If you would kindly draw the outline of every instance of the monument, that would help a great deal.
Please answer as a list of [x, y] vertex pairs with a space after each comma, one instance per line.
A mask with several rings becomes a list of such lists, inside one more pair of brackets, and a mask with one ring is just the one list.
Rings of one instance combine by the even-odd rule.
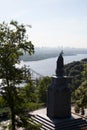
[[50, 118], [66, 118], [71, 117], [71, 92], [69, 86], [68, 88], [68, 84], [71, 80], [71, 78], [66, 76], [64, 76], [64, 65], [63, 54], [63, 50], [59, 55], [57, 62], [56, 71], [56, 76], [55, 74], [52, 78], [52, 81], [49, 87], [48, 86], [47, 97], [47, 116]]
[[32, 113], [32, 118], [35, 124], [41, 124], [41, 129], [39, 130], [84, 130], [82, 129], [87, 130], [87, 123], [86, 119], [82, 119], [81, 116], [80, 116], [76, 114], [71, 112], [71, 91], [69, 87], [68, 88], [68, 83], [71, 82], [72, 77], [64, 76], [64, 66], [63, 53], [62, 51], [59, 55], [57, 62], [56, 70], [56, 74], [52, 77], [52, 81], [49, 87], [48, 86], [47, 97], [47, 108], [37, 110]]

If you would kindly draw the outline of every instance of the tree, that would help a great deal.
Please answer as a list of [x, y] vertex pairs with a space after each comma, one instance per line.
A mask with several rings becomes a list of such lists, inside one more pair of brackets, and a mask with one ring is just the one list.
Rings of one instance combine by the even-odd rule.
[[25, 92], [26, 98], [28, 101], [29, 102], [36, 102], [37, 98], [36, 92], [34, 91], [36, 91], [36, 87], [34, 83], [32, 82], [34, 81], [29, 81], [27, 85], [26, 85], [24, 89], [25, 89]]
[[40, 79], [37, 86], [38, 90], [38, 94], [39, 100], [40, 103], [44, 103], [46, 106], [47, 98], [47, 89], [50, 84], [51, 80], [51, 78], [49, 77], [45, 77], [41, 79]]
[[34, 48], [33, 43], [32, 45], [31, 40], [30, 42], [26, 33], [27, 29], [26, 31], [25, 25], [21, 24], [20, 26], [17, 21], [11, 21], [9, 24], [4, 22], [0, 24], [0, 78], [4, 79], [2, 81], [1, 89], [3, 89], [2, 93], [1, 93], [3, 97], [7, 103], [10, 109], [11, 115], [12, 126], [12, 130], [15, 130], [16, 116], [18, 114], [18, 110], [22, 109], [20, 108], [21, 104], [21, 100], [18, 94], [18, 92], [16, 88], [16, 85], [22, 83], [22, 82], [24, 79], [23, 73], [23, 69], [21, 68], [17, 68], [16, 65], [20, 63], [20, 56], [21, 56], [25, 53], [23, 52], [28, 52], [30, 55], [34, 53]]
[[85, 63], [84, 64], [84, 69], [82, 73], [82, 75], [85, 81], [87, 78], [87, 62]]
[[82, 115], [84, 112], [84, 108], [86, 108], [87, 106], [87, 81], [86, 81], [82, 82], [82, 83], [79, 87], [79, 89], [78, 87], [76, 91], [75, 91], [76, 105], [76, 106], [80, 107], [78, 108], [82, 110], [81, 111]]

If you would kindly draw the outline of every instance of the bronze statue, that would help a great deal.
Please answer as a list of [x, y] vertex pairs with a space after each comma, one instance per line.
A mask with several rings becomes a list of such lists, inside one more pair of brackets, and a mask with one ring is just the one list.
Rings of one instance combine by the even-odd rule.
[[62, 54], [63, 56], [63, 51], [61, 51], [61, 53], [59, 55], [57, 62], [56, 75], [59, 76], [63, 76], [64, 74], [64, 62], [63, 58]]

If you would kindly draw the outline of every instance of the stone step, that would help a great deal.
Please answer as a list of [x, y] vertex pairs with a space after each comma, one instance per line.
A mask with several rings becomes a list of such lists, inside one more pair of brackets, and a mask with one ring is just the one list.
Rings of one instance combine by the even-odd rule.
[[[65, 123], [63, 126], [61, 122], [61, 124], [56, 126], [56, 130], [57, 129], [61, 130], [64, 129], [64, 130], [68, 128], [70, 129], [75, 127], [79, 127], [80, 129], [81, 125], [86, 126], [87, 126], [87, 122], [83, 120], [81, 121], [80, 121], [76, 119], [73, 123], [72, 120], [70, 123], [70, 121], [66, 123]], [[60, 128], [62, 127], [62, 129]], [[76, 121], [76, 122], [75, 123], [75, 121]]]
[[38, 124], [39, 124], [43, 125], [40, 127], [43, 128], [45, 130], [55, 130], [55, 129], [52, 125], [45, 121], [38, 118], [36, 117], [38, 116], [32, 116], [33, 121]]
[[87, 121], [82, 119], [83, 118], [73, 119], [60, 119], [62, 120], [56, 119], [52, 120], [48, 118], [43, 117], [42, 115], [32, 115], [33, 123], [37, 124], [41, 124], [42, 126], [41, 125], [41, 130], [82, 130], [82, 128], [87, 128]]
[[62, 122], [59, 124], [60, 123], [56, 124], [56, 127], [59, 127], [64, 126], [62, 127], [68, 126], [70, 126], [73, 125], [71, 126], [75, 125], [79, 125], [87, 123], [85, 120], [79, 119], [81, 120], [76, 119], [74, 120], [70, 120], [66, 122]]
[[[44, 123], [45, 121], [47, 124], [50, 123], [49, 125], [53, 126], [53, 128], [58, 128], [56, 127], [61, 128], [61, 126], [66, 127], [66, 125], [70, 126], [75, 123], [76, 124], [80, 124], [84, 122], [82, 119], [83, 118], [75, 119], [65, 119], [62, 121], [57, 120], [55, 124], [55, 120], [54, 122], [47, 119], [41, 116], [37, 115], [38, 118], [39, 116], [39, 118], [42, 122], [42, 118]], [[67, 125], [67, 123], [68, 123], [68, 124]]]
[[[72, 123], [76, 122], [76, 119], [71, 118], [73, 119], [69, 118], [65, 119], [49, 119], [48, 117], [48, 119], [39, 115], [36, 116], [40, 118], [38, 119], [41, 119], [42, 121], [42, 119], [46, 121], [47, 122], [51, 123], [53, 127], [54, 126], [57, 125], [55, 126], [59, 125], [57, 126], [62, 125], [63, 125], [67, 123], [68, 122], [69, 123], [70, 122], [74, 122]], [[82, 121], [82, 118], [78, 118], [78, 121]]]
[[[87, 124], [85, 127], [85, 125], [79, 126], [75, 125], [77, 126], [73, 125], [75, 126], [67, 127], [69, 126], [59, 128], [55, 128], [55, 130], [78, 130], [76, 129], [82, 130], [84, 128], [87, 128]], [[86, 130], [87, 130], [87, 129], [86, 129]]]
[[46, 116], [39, 115], [37, 114], [38, 117], [47, 121], [48, 122], [53, 124], [53, 122], [54, 120], [48, 118], [48, 119], [44, 117]]
[[83, 124], [78, 126], [77, 124], [75, 127], [75, 125], [71, 127], [69, 127], [63, 128], [65, 127], [54, 129], [57, 130], [87, 130], [87, 124]]
[[37, 118], [45, 123], [46, 123], [52, 126], [53, 127], [55, 127], [55, 125], [53, 121], [49, 119], [46, 119], [46, 118], [39, 115], [36, 115], [36, 119]]
[[75, 128], [82, 129], [80, 128], [87, 127], [87, 122], [82, 121], [82, 122], [77, 121], [79, 122], [70, 123], [66, 123], [66, 125], [65, 125], [61, 127], [62, 126], [57, 126], [56, 129], [60, 130], [64, 129], [65, 130], [72, 130], [70, 129], [75, 130]]

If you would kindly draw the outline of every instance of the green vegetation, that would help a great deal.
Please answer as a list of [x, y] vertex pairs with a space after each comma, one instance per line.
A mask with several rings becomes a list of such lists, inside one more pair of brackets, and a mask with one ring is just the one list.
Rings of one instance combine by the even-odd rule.
[[72, 84], [70, 86], [72, 90], [72, 102], [75, 106], [75, 111], [77, 112], [81, 112], [82, 116], [84, 113], [84, 108], [86, 108], [87, 106], [87, 59], [83, 59], [83, 60], [70, 63], [70, 64], [65, 65], [65, 74], [69, 76], [72, 76]]
[[[26, 34], [26, 30], [25, 25], [21, 24], [20, 26], [16, 21], [11, 21], [10, 24], [4, 22], [0, 24], [0, 78], [2, 79], [2, 83], [0, 87], [1, 91], [0, 96], [0, 113], [3, 113], [0, 115], [3, 115], [5, 113], [9, 114], [10, 120], [11, 118], [11, 123], [10, 128], [11, 130], [15, 130], [17, 126], [18, 127], [23, 127], [26, 129], [31, 129], [31, 130], [35, 129], [39, 129], [38, 126], [34, 125], [34, 126], [29, 122], [31, 122], [30, 119], [29, 112], [33, 110], [37, 109], [45, 105], [44, 104], [44, 102], [47, 101], [42, 99], [46, 97], [45, 96], [46, 94], [43, 95], [44, 97], [41, 97], [37, 96], [42, 94], [40, 94], [41, 92], [39, 82], [43, 82], [42, 80], [36, 83], [36, 82], [31, 81], [31, 76], [27, 77], [26, 71], [26, 67], [25, 66], [21, 68], [17, 68], [16, 65], [20, 63], [20, 56], [21, 56], [26, 52], [30, 55], [34, 53], [34, 47], [30, 40], [29, 42]], [[18, 88], [15, 86], [17, 86], [23, 83], [24, 81], [28, 84], [23, 88]], [[47, 82], [43, 87], [45, 87], [46, 90], [47, 88], [48, 82], [49, 81], [43, 80]]]
[[84, 108], [86, 108], [87, 106], [87, 81], [86, 81], [82, 82], [82, 83], [75, 91], [76, 107], [77, 106], [80, 112], [81, 109], [81, 114], [84, 115]]
[[46, 106], [47, 98], [47, 89], [50, 84], [51, 80], [51, 78], [49, 77], [45, 77], [41, 79], [40, 79], [37, 84], [37, 88], [38, 100], [39, 102], [44, 104], [44, 106]]
[[[37, 80], [35, 81], [37, 82], [30, 80], [28, 80], [26, 85], [24, 87], [20, 88], [16, 88], [17, 91], [20, 98], [21, 99], [19, 105], [20, 103], [20, 108], [19, 110], [19, 106], [16, 111], [17, 111], [19, 112], [15, 114], [19, 116], [17, 117], [20, 117], [20, 119], [22, 123], [22, 125], [19, 121], [19, 120], [16, 119], [17, 123], [16, 121], [16, 125], [19, 127], [21, 126], [25, 128], [26, 129], [32, 129], [30, 130], [36, 129], [34, 130], [39, 129], [40, 125], [35, 126], [31, 125], [30, 121], [31, 123], [31, 121], [29, 113], [30, 112], [35, 110], [46, 106], [46, 101], [47, 101], [46, 97], [47, 89], [50, 83], [51, 78], [49, 77], [44, 77], [44, 78]], [[5, 112], [8, 112], [9, 108], [7, 110], [6, 108], [7, 104], [4, 101], [4, 99], [1, 95], [0, 97], [0, 112], [3, 113], [2, 108], [4, 108]]]
[[[47, 101], [46, 97], [47, 89], [51, 81], [51, 77], [45, 77], [38, 80], [34, 81], [31, 80], [31, 76], [29, 72], [29, 77], [26, 73], [26, 68], [25, 66], [21, 68], [17, 68], [16, 65], [20, 63], [20, 57], [23, 56], [24, 52], [30, 55], [34, 53], [34, 47], [30, 40], [29, 42], [26, 34], [26, 30], [25, 25], [19, 25], [16, 21], [12, 21], [8, 24], [4, 22], [0, 25], [0, 78], [2, 79], [2, 83], [0, 87], [1, 91], [0, 100], [0, 113], [9, 113], [9, 114], [11, 121], [10, 130], [15, 130], [17, 126], [18, 127], [23, 127], [26, 129], [31, 129], [31, 130], [35, 129], [39, 129], [40, 126], [33, 125], [30, 123], [31, 121], [30, 117], [29, 112], [42, 107], [46, 106], [46, 101]], [[80, 110], [83, 115], [84, 113], [84, 108], [87, 107], [87, 59], [86, 59], [79, 61], [70, 63], [70, 64], [65, 65], [65, 75], [74, 77], [73, 78], [72, 83], [73, 84], [68, 86], [71, 87], [72, 91], [72, 103], [77, 106], [74, 108]], [[15, 86], [17, 86], [24, 82], [24, 81], [28, 84], [22, 88], [18, 88]]]
[[[13, 87], [15, 94], [9, 87], [10, 92], [12, 93], [12, 97], [9, 98], [12, 98], [8, 100], [8, 103], [4, 95], [7, 91], [5, 88], [5, 93], [3, 93], [3, 96], [0, 96], [0, 111], [3, 112], [2, 109], [3, 107], [5, 112], [11, 112], [8, 104], [9, 100], [13, 101], [14, 98], [15, 100], [15, 104], [16, 108], [14, 107], [15, 110], [14, 111], [16, 116], [20, 117], [20, 121], [15, 118], [15, 125], [21, 126], [26, 128], [27, 129], [31, 129], [31, 130], [35, 129], [39, 129], [37, 128], [41, 126], [32, 126], [30, 122], [29, 113], [30, 112], [39, 108], [44, 107], [46, 106], [47, 98], [46, 93], [47, 95], [47, 89], [50, 84], [51, 80], [51, 78], [49, 77], [45, 77], [35, 81], [32, 81], [29, 76], [29, 78], [23, 78], [27, 80], [27, 84], [23, 87], [14, 89], [14, 87]], [[87, 106], [87, 71], [87, 59], [83, 59], [85, 60], [77, 61], [73, 62], [68, 64], [64, 66], [65, 71], [65, 75], [70, 76], [72, 76], [72, 84], [69, 85], [70, 88], [71, 86], [72, 94], [72, 104], [76, 105], [75, 106], [75, 112], [81, 112], [82, 116], [83, 115], [85, 111], [84, 110]], [[12, 83], [12, 80], [11, 81]], [[12, 104], [13, 106], [13, 103]]]
[[72, 86], [71, 86], [73, 90], [74, 90], [79, 87], [79, 86], [83, 81], [84, 80], [82, 74], [82, 73], [84, 70], [84, 62], [82, 61], [75, 61], [66, 65], [65, 66], [65, 75], [73, 77], [72, 80]]
[[[25, 127], [25, 123], [27, 127], [28, 122], [29, 122], [27, 117], [25, 116], [29, 114], [26, 113], [26, 103], [22, 96], [20, 96], [18, 89], [17, 90], [16, 85], [18, 85], [23, 82], [26, 78], [24, 75], [25, 70], [22, 68], [17, 68], [16, 65], [20, 63], [20, 55], [21, 57], [24, 53], [22, 52], [26, 52], [31, 55], [32, 54], [34, 53], [34, 47], [30, 40], [29, 42], [26, 32], [25, 24], [24, 26], [23, 24], [19, 25], [16, 21], [11, 21], [10, 24], [4, 22], [0, 24], [0, 78], [4, 79], [2, 81], [1, 87], [0, 85], [2, 91], [1, 92], [2, 97], [0, 97], [0, 103], [2, 108], [2, 104], [7, 106], [4, 107], [8, 107], [9, 111], [10, 111], [11, 125], [11, 129], [14, 130], [15, 130], [17, 125], [19, 121], [20, 118], [21, 122], [21, 125]], [[5, 100], [5, 104], [4, 102]]]

